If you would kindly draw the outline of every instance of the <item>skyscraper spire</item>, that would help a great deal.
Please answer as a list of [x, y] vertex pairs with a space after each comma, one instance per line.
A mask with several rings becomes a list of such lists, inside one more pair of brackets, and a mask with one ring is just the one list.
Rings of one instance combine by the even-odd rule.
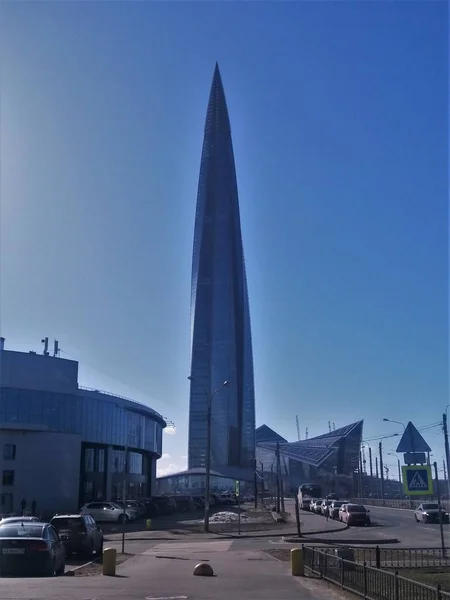
[[255, 413], [253, 363], [248, 295], [242, 243], [237, 186], [229, 117], [221, 75], [216, 62], [208, 103], [199, 180], [193, 251], [191, 305], [191, 376], [189, 430], [189, 468], [205, 467], [208, 397], [226, 381], [230, 382], [214, 396], [212, 407], [212, 442], [211, 460], [213, 469], [254, 469], [255, 447]]

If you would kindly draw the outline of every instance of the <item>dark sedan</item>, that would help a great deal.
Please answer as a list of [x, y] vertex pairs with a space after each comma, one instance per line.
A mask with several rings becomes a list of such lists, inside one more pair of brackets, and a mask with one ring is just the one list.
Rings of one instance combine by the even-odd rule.
[[47, 523], [31, 522], [22, 522], [11, 524], [6, 524], [0, 527], [0, 576], [7, 576], [14, 575], [21, 576], [51, 576], [64, 574], [65, 568], [65, 548], [54, 527]]

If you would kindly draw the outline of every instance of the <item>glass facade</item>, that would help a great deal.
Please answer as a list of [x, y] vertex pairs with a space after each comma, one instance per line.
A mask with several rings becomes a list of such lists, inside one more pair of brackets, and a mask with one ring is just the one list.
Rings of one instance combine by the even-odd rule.
[[83, 440], [98, 444], [125, 446], [140, 449], [160, 455], [162, 454], [162, 422], [155, 419], [154, 412], [142, 405], [120, 399], [116, 401], [114, 396], [98, 393], [94, 397], [80, 391], [79, 395], [1, 387], [0, 422], [48, 427], [49, 430], [81, 435]]
[[208, 105], [200, 170], [194, 236], [191, 299], [191, 369], [188, 468], [206, 467], [206, 456], [208, 399], [226, 380], [229, 384], [215, 394], [212, 401], [211, 436], [211, 468], [225, 466], [254, 469], [255, 451], [255, 408], [252, 345], [248, 296], [241, 231], [237, 186], [230, 124], [224, 91], [219, 70], [216, 64]]
[[311, 482], [321, 484], [328, 493], [338, 489], [344, 497], [351, 496], [353, 485], [353, 473], [358, 468], [359, 454], [362, 442], [363, 420], [310, 439], [290, 443], [266, 426], [261, 426], [256, 432], [257, 443], [256, 448], [257, 468], [260, 478], [264, 483], [264, 491], [274, 492], [276, 482], [277, 460], [277, 447], [279, 454], [280, 468], [286, 492], [296, 492], [300, 484]]

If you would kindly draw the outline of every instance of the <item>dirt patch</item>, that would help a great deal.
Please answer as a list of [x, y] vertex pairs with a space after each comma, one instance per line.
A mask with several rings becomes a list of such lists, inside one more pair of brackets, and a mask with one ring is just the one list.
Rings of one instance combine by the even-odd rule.
[[[103, 567], [102, 559], [98, 559], [84, 567], [76, 569], [73, 573], [73, 576], [92, 576], [101, 575]], [[116, 560], [116, 565], [120, 565], [133, 556], [133, 554], [119, 554], [118, 552]]]
[[273, 557], [280, 561], [287, 562], [291, 561], [290, 560], [290, 549], [275, 549], [269, 548], [271, 549], [267, 549], [263, 550], [263, 552]]
[[399, 569], [398, 572], [399, 576], [404, 578], [411, 579], [419, 583], [427, 585], [435, 588], [440, 584], [442, 591], [450, 592], [450, 573], [448, 567], [443, 567], [441, 568], [404, 569]]

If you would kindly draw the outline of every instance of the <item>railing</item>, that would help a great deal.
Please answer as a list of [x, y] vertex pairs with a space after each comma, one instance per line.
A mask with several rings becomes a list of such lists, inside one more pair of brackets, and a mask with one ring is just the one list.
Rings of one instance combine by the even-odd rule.
[[336, 551], [342, 553], [343, 557], [352, 561], [359, 563], [364, 563], [368, 566], [372, 566], [378, 568], [417, 568], [450, 567], [450, 548], [446, 548], [445, 553], [443, 553], [441, 548], [386, 548], [378, 546], [374, 547], [345, 547], [347, 548], [325, 547], [314, 547], [314, 550], [335, 555]]
[[[412, 499], [396, 500], [392, 499], [388, 500], [387, 499], [365, 498], [354, 498], [350, 501], [357, 504], [362, 504], [375, 507], [395, 508], [412, 510], [416, 508], [423, 500], [417, 499]], [[449, 511], [450, 511], [450, 501], [445, 500], [441, 502], [442, 507]], [[426, 498], [423, 502], [430, 502], [430, 498]]]
[[343, 559], [304, 545], [304, 552], [305, 568], [325, 579], [368, 600], [450, 600], [450, 594], [441, 590], [440, 586], [434, 587], [428, 586], [400, 576], [397, 572], [390, 572]]
[[160, 418], [161, 420], [165, 421], [164, 417], [144, 403], [132, 399], [128, 397], [95, 388], [92, 388], [84, 386], [78, 385], [78, 389], [83, 391], [94, 392], [99, 394], [117, 398], [130, 402], [144, 408], [155, 416]]

